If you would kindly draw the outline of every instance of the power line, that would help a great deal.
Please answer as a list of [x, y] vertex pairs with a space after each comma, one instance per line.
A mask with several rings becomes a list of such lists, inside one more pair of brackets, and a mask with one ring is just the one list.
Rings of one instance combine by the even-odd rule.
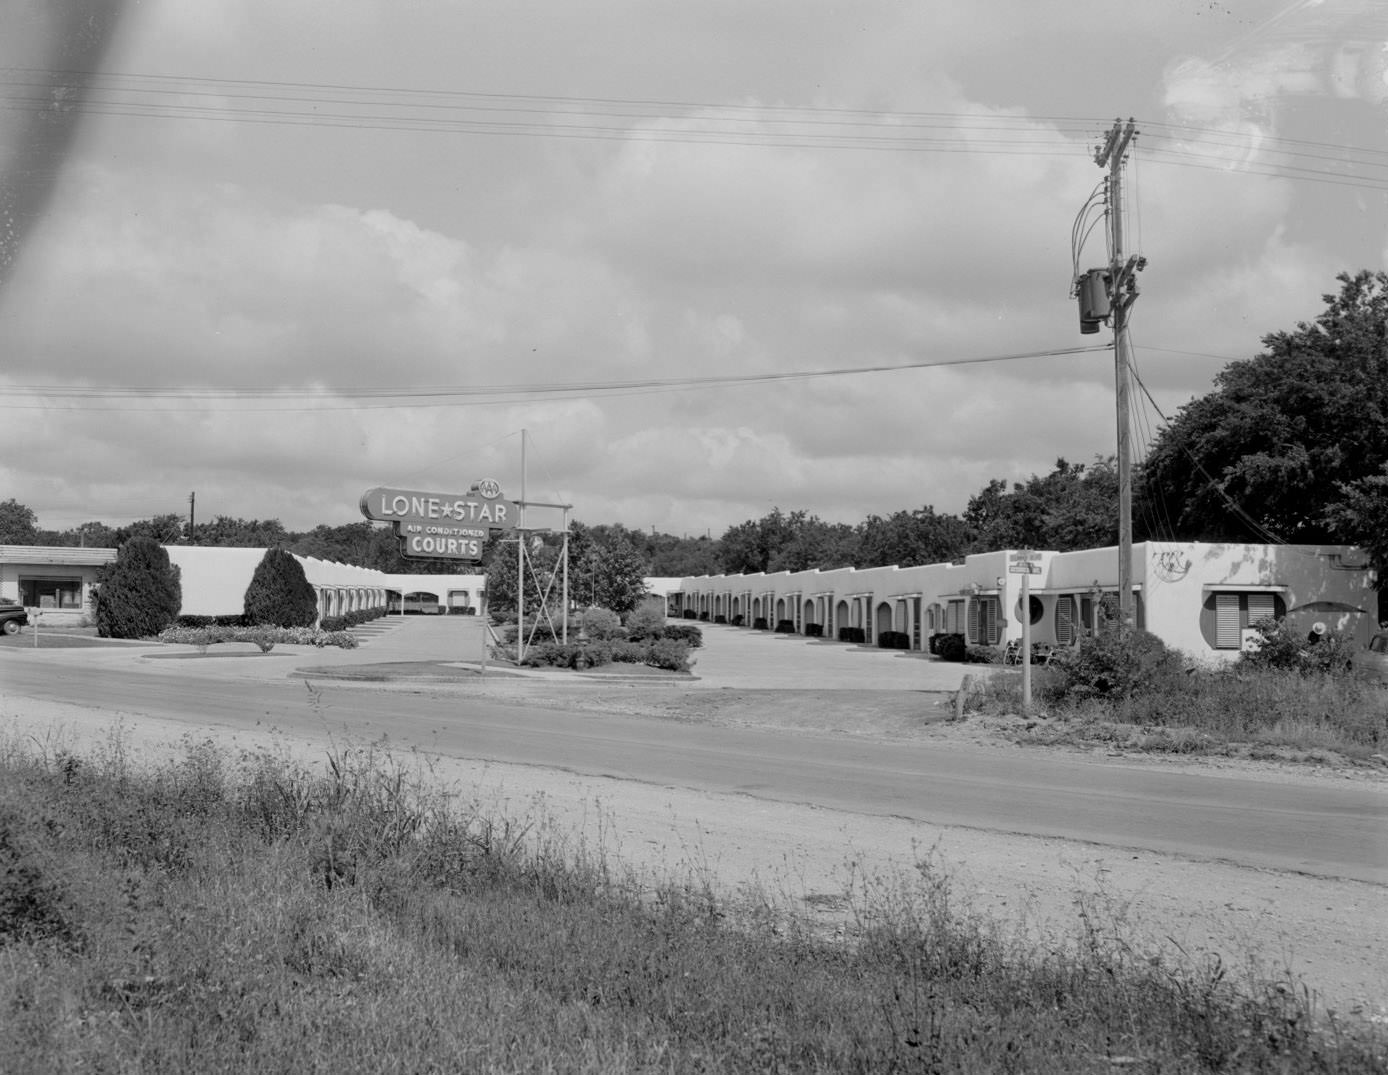
[[[1099, 345], [996, 355], [924, 360], [868, 366], [756, 374], [534, 385], [380, 387], [336, 390], [333, 399], [393, 401], [363, 406], [359, 409], [402, 409], [422, 407], [508, 404], [539, 399], [567, 399], [626, 394], [642, 394], [785, 382], [931, 368], [1078, 355], [1107, 350]], [[117, 386], [63, 385], [8, 385], [7, 397], [21, 396], [80, 401], [93, 400], [152, 399], [217, 403], [321, 401], [325, 398], [321, 392]], [[336, 405], [308, 407], [239, 407], [226, 409], [249, 412], [264, 410], [330, 410], [359, 408]], [[37, 405], [16, 404], [8, 400], [0, 403], [0, 409], [35, 409]], [[104, 409], [139, 410], [124, 405], [109, 408], [77, 407], [71, 409], [94, 410]]]
[[[1077, 140], [1096, 136], [1101, 122], [1088, 117], [876, 110], [635, 98], [559, 96], [302, 82], [13, 68], [0, 81], [0, 109], [50, 113], [54, 78], [80, 82], [84, 92], [73, 107], [93, 115], [443, 134], [684, 143], [786, 149], [952, 153], [1043, 156], [1071, 155]], [[1388, 151], [1260, 134], [1255, 142], [1227, 129], [1153, 122], [1143, 126], [1156, 163], [1375, 189], [1388, 188]], [[1226, 150], [1255, 151], [1260, 159], [1230, 164]], [[1316, 166], [1332, 164], [1348, 171]]]

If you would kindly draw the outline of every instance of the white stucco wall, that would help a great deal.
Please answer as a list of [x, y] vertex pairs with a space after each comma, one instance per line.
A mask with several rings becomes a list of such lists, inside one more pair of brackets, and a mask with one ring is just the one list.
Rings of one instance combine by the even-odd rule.
[[[1321, 620], [1331, 627], [1352, 629], [1365, 644], [1376, 623], [1377, 597], [1365, 555], [1346, 546], [1281, 546], [1171, 542], [1134, 545], [1131, 579], [1141, 602], [1144, 625], [1172, 646], [1197, 657], [1220, 659], [1234, 654], [1210, 644], [1213, 593], [1275, 594], [1297, 630]], [[672, 604], [714, 616], [741, 609], [746, 626], [759, 614], [774, 628], [778, 602], [794, 597], [801, 606], [808, 597], [829, 638], [842, 626], [868, 626], [873, 638], [890, 612], [890, 629], [914, 634], [921, 649], [927, 644], [932, 605], [943, 611], [950, 601], [962, 602], [965, 620], [969, 603], [997, 599], [1001, 616], [999, 644], [1020, 637], [1023, 576], [1009, 571], [1012, 553], [997, 551], [967, 557], [962, 563], [686, 578], [672, 595]], [[1093, 607], [1104, 593], [1117, 593], [1117, 547], [1063, 553], [1048, 551], [1040, 553], [1040, 573], [1028, 576], [1027, 586], [1044, 611], [1031, 631], [1034, 644], [1056, 642], [1056, 605], [1064, 597], [1072, 597], [1078, 621], [1081, 602]], [[803, 633], [805, 620], [801, 615], [796, 628]]]

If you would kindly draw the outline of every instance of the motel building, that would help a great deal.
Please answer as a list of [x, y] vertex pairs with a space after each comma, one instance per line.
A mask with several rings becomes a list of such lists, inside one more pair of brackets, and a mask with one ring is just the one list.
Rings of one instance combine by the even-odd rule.
[[[959, 633], [972, 645], [1003, 646], [1021, 639], [1023, 615], [1029, 616], [1032, 645], [1055, 648], [1072, 645], [1082, 633], [1103, 631], [1117, 595], [1117, 547], [1060, 553], [1002, 551], [973, 555], [952, 563], [683, 578], [667, 598], [669, 615], [747, 626], [763, 619], [769, 629], [788, 622], [796, 632], [836, 639], [842, 627], [860, 628], [870, 645], [887, 630], [906, 634], [912, 651], [928, 650], [931, 635]], [[1157, 635], [1169, 646], [1197, 658], [1218, 660], [1235, 656], [1247, 642], [1252, 624], [1267, 617], [1286, 618], [1294, 631], [1309, 633], [1314, 623], [1352, 631], [1364, 646], [1378, 625], [1376, 581], [1364, 551], [1346, 546], [1216, 544], [1185, 542], [1148, 542], [1133, 545], [1131, 574], [1136, 625]], [[1039, 566], [1026, 576], [1009, 569], [1024, 558]], [[1023, 578], [1029, 591], [1026, 610], [1022, 605]]]
[[[440, 575], [389, 574], [371, 569], [296, 555], [317, 595], [320, 619], [377, 607], [393, 612], [456, 613], [486, 611], [485, 576], [478, 574]], [[116, 559], [116, 549], [2, 545], [0, 549], [0, 597], [38, 611], [43, 626], [80, 625], [91, 615], [98, 571]], [[165, 545], [172, 563], [180, 569], [182, 592], [181, 615], [230, 616], [242, 614], [245, 592], [266, 549]]]
[[[1033, 646], [1064, 647], [1107, 626], [1105, 611], [1117, 597], [1117, 549], [1107, 548], [1067, 552], [1026, 552], [1035, 572], [1024, 576], [1010, 570], [1022, 554], [1007, 550], [969, 556], [956, 563], [646, 580], [652, 593], [664, 598], [669, 615], [747, 626], [763, 618], [769, 628], [788, 622], [796, 633], [835, 639], [843, 627], [861, 628], [868, 644], [888, 630], [906, 635], [911, 650], [927, 651], [933, 634], [960, 633], [973, 645], [1004, 646], [1021, 638], [1023, 578], [1029, 591], [1027, 605]], [[1352, 631], [1365, 646], [1378, 623], [1376, 581], [1363, 551], [1349, 546], [1271, 545], [1150, 542], [1133, 545], [1132, 579], [1136, 623], [1192, 657], [1219, 659], [1236, 655], [1248, 640], [1250, 625], [1267, 617], [1286, 618], [1296, 632], [1309, 633], [1314, 623]], [[296, 555], [317, 595], [320, 619], [378, 607], [393, 613], [486, 613], [485, 576], [394, 574]], [[0, 545], [0, 598], [37, 610], [44, 625], [81, 624], [90, 615], [98, 570], [115, 559], [115, 549]], [[239, 616], [245, 591], [266, 549], [172, 545], [165, 547], [181, 574], [183, 615]]]

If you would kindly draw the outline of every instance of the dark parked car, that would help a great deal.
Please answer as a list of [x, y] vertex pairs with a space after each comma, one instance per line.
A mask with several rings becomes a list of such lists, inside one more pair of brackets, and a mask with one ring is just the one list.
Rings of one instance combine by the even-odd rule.
[[0, 606], [0, 629], [7, 635], [17, 634], [22, 627], [28, 625], [28, 616], [24, 607], [17, 605], [5, 604]]

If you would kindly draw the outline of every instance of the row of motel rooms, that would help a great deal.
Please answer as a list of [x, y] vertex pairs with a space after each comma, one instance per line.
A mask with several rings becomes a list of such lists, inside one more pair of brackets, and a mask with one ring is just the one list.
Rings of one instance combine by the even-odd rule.
[[[1349, 630], [1365, 646], [1378, 623], [1378, 595], [1365, 552], [1349, 546], [1261, 545], [1147, 541], [1133, 546], [1131, 573], [1136, 625], [1154, 633], [1170, 646], [1197, 657], [1227, 658], [1245, 646], [1252, 625], [1267, 617], [1286, 618], [1291, 629], [1308, 635], [1318, 622], [1330, 629]], [[768, 627], [789, 623], [797, 634], [816, 624], [825, 639], [836, 639], [841, 628], [861, 628], [869, 644], [885, 631], [905, 633], [913, 650], [928, 649], [930, 635], [962, 633], [970, 644], [998, 646], [1021, 638], [1023, 575], [1008, 570], [1019, 554], [1007, 550], [973, 555], [949, 564], [708, 576], [682, 579], [668, 598], [670, 615], [749, 626], [763, 619]], [[1118, 549], [1104, 548], [1061, 553], [1040, 552], [1038, 573], [1027, 576], [1031, 643], [1067, 647], [1085, 633], [1105, 630], [1105, 610], [1117, 597]]]
[[[931, 634], [962, 633], [972, 645], [1003, 645], [1022, 636], [1022, 576], [1008, 571], [1016, 553], [1000, 550], [945, 564], [647, 580], [652, 593], [665, 598], [671, 616], [751, 624], [762, 618], [772, 627], [788, 621], [799, 634], [815, 623], [830, 640], [844, 627], [861, 628], [870, 643], [885, 631], [903, 632], [914, 650], [927, 650]], [[1250, 625], [1268, 616], [1285, 617], [1294, 630], [1308, 632], [1314, 623], [1353, 631], [1364, 645], [1378, 622], [1376, 583], [1364, 552], [1351, 547], [1148, 542], [1133, 546], [1132, 574], [1136, 622], [1173, 647], [1196, 656], [1226, 656], [1244, 645]], [[394, 611], [487, 612], [483, 575], [398, 575], [307, 557], [297, 557], [316, 592], [322, 618], [375, 607]], [[1068, 646], [1083, 632], [1104, 630], [1104, 596], [1117, 596], [1117, 549], [1039, 553], [1039, 573], [1028, 576], [1031, 638], [1035, 644]], [[79, 622], [88, 614], [99, 568], [115, 559], [116, 550], [0, 545], [0, 596], [39, 610], [45, 623]], [[244, 593], [265, 549], [166, 546], [181, 575], [184, 615], [233, 615], [241, 613]]]

